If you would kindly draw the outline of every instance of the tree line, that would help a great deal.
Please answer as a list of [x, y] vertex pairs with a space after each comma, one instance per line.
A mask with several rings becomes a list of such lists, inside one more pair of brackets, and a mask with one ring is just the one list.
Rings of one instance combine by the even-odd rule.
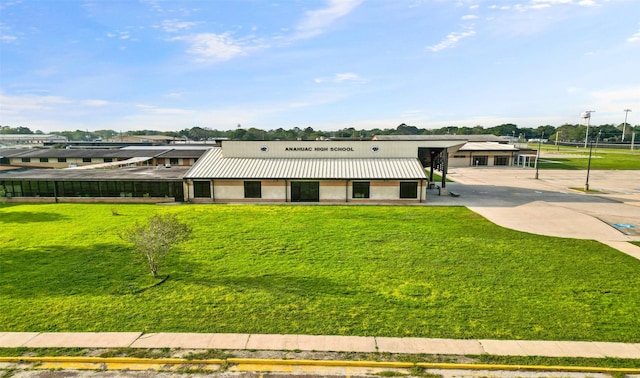
[[[396, 127], [383, 129], [376, 128], [368, 130], [364, 129], [344, 128], [334, 131], [327, 131], [315, 130], [311, 127], [286, 129], [281, 128], [266, 130], [251, 127], [246, 129], [239, 125], [236, 129], [222, 131], [198, 126], [178, 131], [164, 132], [152, 130], [142, 130], [122, 132], [117, 132], [113, 130], [99, 130], [93, 131], [83, 130], [51, 132], [54, 134], [64, 136], [73, 141], [88, 141], [103, 140], [132, 135], [163, 135], [190, 139], [196, 141], [203, 141], [219, 139], [246, 140], [312, 140], [334, 138], [356, 138], [369, 139], [375, 135], [472, 135], [487, 134], [499, 136], [508, 136], [522, 140], [527, 140], [541, 137], [552, 140], [557, 139], [562, 142], [577, 142], [584, 141], [586, 134], [586, 126], [579, 124], [565, 124], [558, 127], [550, 125], [542, 125], [535, 128], [520, 128], [515, 124], [508, 123], [490, 127], [477, 126], [471, 127], [449, 126], [432, 129], [421, 128], [402, 123]], [[624, 129], [625, 135], [624, 141], [631, 142], [632, 130], [637, 130], [638, 125], [632, 126], [627, 124], [625, 128], [622, 123], [618, 125], [608, 124], [590, 126], [590, 138], [597, 138], [602, 141], [615, 142], [623, 141], [622, 134]], [[43, 134], [39, 130], [34, 132], [26, 127], [21, 127], [0, 126], [0, 134]]]

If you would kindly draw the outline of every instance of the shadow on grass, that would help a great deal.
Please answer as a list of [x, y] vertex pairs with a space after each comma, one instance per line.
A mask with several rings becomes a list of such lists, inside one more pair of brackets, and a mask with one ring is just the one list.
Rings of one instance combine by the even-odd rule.
[[161, 279], [153, 278], [150, 272], [127, 246], [116, 244], [96, 244], [89, 247], [73, 247], [57, 245], [25, 249], [6, 249], [0, 252], [0, 263], [2, 270], [0, 277], [0, 289], [7, 297], [20, 298], [30, 298], [43, 296], [74, 295], [129, 295], [143, 292], [157, 285]]
[[18, 223], [22, 224], [40, 222], [52, 222], [63, 221], [67, 219], [67, 217], [57, 213], [47, 212], [34, 212], [22, 211], [20, 212], [9, 212], [3, 213], [0, 217], [0, 223]]
[[[111, 296], [142, 295], [162, 290], [169, 284], [169, 287], [198, 285], [206, 287], [226, 287], [239, 292], [254, 292], [265, 291], [280, 295], [291, 295], [308, 297], [319, 295], [350, 295], [354, 288], [327, 278], [305, 276], [301, 277], [291, 273], [275, 274], [264, 274], [253, 276], [234, 276], [234, 272], [202, 272], [197, 264], [190, 263], [189, 258], [169, 257], [161, 276], [154, 278], [140, 257], [133, 253], [128, 246], [116, 244], [97, 244], [89, 247], [46, 246], [35, 249], [15, 249], [3, 250], [0, 254], [0, 263], [2, 267], [0, 278], [0, 289], [6, 297], [17, 298], [36, 298], [40, 297], [85, 295], [92, 296]], [[167, 281], [168, 277], [171, 272], [171, 280]]]

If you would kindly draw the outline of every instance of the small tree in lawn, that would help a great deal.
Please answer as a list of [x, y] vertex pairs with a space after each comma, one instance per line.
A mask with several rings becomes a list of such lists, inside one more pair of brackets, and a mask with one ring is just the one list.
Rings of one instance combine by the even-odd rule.
[[125, 240], [133, 244], [136, 251], [142, 255], [147, 262], [149, 268], [154, 277], [158, 277], [158, 272], [166, 256], [173, 247], [182, 242], [188, 239], [191, 233], [189, 226], [179, 221], [175, 215], [169, 214], [164, 215], [155, 215], [149, 218], [147, 224], [141, 224], [137, 223], [130, 228], [124, 231], [121, 237]]

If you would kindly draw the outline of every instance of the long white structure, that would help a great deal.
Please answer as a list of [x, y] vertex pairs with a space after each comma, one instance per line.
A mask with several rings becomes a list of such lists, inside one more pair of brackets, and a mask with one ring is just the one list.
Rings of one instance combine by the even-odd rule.
[[192, 202], [395, 202], [417, 203], [426, 201], [427, 176], [419, 155], [430, 156], [423, 150], [433, 150], [435, 154], [461, 143], [456, 141], [408, 142], [374, 141], [224, 141], [221, 147], [208, 150], [185, 175], [185, 200]]

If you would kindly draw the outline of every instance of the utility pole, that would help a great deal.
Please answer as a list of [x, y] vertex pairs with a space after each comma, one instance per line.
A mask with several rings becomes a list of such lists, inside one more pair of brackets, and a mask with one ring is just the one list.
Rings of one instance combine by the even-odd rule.
[[588, 140], [589, 132], [590, 121], [591, 113], [596, 112], [594, 111], [586, 111], [582, 113], [582, 118], [587, 120], [587, 124], [585, 140], [584, 148], [586, 149]]
[[631, 112], [631, 109], [626, 109], [624, 110], [625, 114], [625, 120], [623, 126], [622, 138], [621, 141], [624, 142], [625, 136], [626, 127], [627, 121], [628, 112]]

